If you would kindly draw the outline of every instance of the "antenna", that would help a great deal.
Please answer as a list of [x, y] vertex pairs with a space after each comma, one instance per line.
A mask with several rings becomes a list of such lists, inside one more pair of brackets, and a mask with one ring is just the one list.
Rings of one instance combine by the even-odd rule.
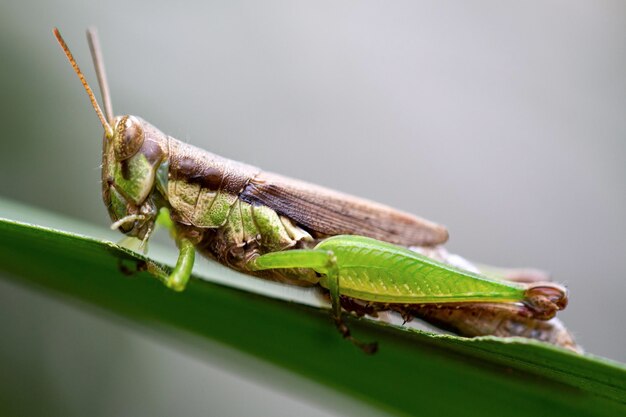
[[75, 72], [78, 76], [90, 99], [93, 107], [97, 114], [105, 131], [107, 138], [113, 138], [113, 130], [111, 126], [104, 117], [104, 116], [96, 100], [92, 90], [88, 84], [82, 72], [78, 66], [69, 49], [57, 28], [53, 28], [53, 33], [60, 45], [73, 68]]
[[98, 35], [95, 27], [90, 27], [87, 31], [87, 37], [93, 61], [97, 76], [103, 102], [104, 112], [108, 122], [112, 123], [114, 117], [107, 78], [101, 51]]

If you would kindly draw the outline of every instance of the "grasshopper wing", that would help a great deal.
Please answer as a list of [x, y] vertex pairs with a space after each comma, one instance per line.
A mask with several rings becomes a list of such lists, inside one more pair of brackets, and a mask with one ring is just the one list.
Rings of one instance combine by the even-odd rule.
[[255, 205], [266, 205], [280, 214], [292, 219], [303, 226], [313, 231], [328, 235], [346, 234], [361, 235], [405, 246], [428, 246], [444, 243], [449, 236], [445, 227], [384, 205], [345, 194], [319, 186], [268, 172], [263, 172], [254, 177], [239, 196], [242, 200]]

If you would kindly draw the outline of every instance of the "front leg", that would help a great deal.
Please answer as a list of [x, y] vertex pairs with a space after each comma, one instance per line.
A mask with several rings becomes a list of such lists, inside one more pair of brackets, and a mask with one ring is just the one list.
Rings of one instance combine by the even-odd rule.
[[195, 259], [195, 248], [191, 240], [184, 236], [176, 230], [175, 226], [170, 217], [169, 210], [162, 208], [159, 212], [158, 216], [156, 220], [156, 224], [166, 228], [174, 239], [179, 250], [179, 254], [176, 265], [170, 274], [153, 262], [147, 261], [147, 270], [169, 288], [175, 291], [180, 292], [185, 289], [191, 275]]
[[191, 241], [185, 238], [177, 239], [177, 245], [179, 248], [179, 254], [176, 265], [173, 270], [169, 273], [152, 261], [147, 261], [147, 271], [158, 279], [169, 288], [175, 291], [180, 292], [185, 289], [191, 275], [195, 258], [195, 249]]
[[349, 328], [342, 319], [342, 311], [340, 299], [340, 275], [336, 257], [332, 251], [316, 249], [300, 249], [268, 253], [252, 260], [248, 263], [248, 267], [253, 271], [272, 269], [295, 268], [310, 268], [318, 272], [327, 276], [327, 284], [330, 295], [332, 316], [334, 322], [341, 335], [366, 353], [371, 354], [377, 352], [377, 343], [365, 343], [357, 339], [352, 336]]

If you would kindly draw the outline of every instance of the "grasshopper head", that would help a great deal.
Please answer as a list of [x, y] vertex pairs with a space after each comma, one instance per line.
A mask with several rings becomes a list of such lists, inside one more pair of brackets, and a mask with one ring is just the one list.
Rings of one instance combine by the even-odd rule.
[[105, 134], [103, 153], [102, 178], [102, 187], [103, 199], [113, 222], [113, 227], [129, 235], [143, 239], [152, 231], [156, 217], [159, 195], [153, 192], [155, 188], [157, 171], [162, 162], [166, 159], [166, 136], [151, 125], [137, 117], [129, 115], [115, 117], [111, 136]]
[[98, 39], [94, 29], [88, 30], [87, 35], [102, 95], [105, 113], [103, 113], [90, 87], [57, 28], [52, 31], [86, 91], [105, 131], [102, 172], [102, 188], [103, 198], [113, 222], [112, 228], [116, 228], [131, 236], [146, 240], [153, 228], [160, 197], [159, 193], [154, 193], [156, 172], [167, 155], [167, 137], [151, 125], [137, 117], [129, 115], [114, 117]]

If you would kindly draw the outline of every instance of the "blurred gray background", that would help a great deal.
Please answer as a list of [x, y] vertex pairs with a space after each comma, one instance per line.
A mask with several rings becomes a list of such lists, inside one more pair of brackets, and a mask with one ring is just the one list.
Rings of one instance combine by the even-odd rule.
[[[83, 31], [93, 23], [99, 30], [116, 114], [138, 114], [171, 135], [221, 155], [385, 203], [448, 225], [451, 233], [449, 249], [472, 259], [504, 266], [531, 266], [546, 269], [571, 289], [571, 304], [561, 316], [588, 352], [626, 362], [626, 276], [626, 192], [626, 4], [621, 1], [543, 1], [518, 3], [493, 1], [381, 2], [198, 1], [185, 3], [158, 1], [123, 2], [45, 1], [4, 1], [0, 5], [0, 118], [3, 134], [0, 156], [0, 195], [107, 227], [109, 221], [100, 196], [101, 127], [79, 83], [50, 32], [53, 25], [60, 28], [93, 87], [96, 81]], [[3, 363], [36, 357], [45, 369], [76, 360], [89, 368], [68, 370], [73, 381], [90, 373], [101, 379], [111, 357], [138, 381], [180, 371], [199, 384], [241, 378], [220, 366], [219, 353], [186, 357], [150, 337], [142, 338], [108, 319], [97, 317], [6, 283], [0, 283], [0, 322], [14, 338], [2, 341]], [[327, 391], [325, 406], [283, 393], [273, 385], [246, 395], [252, 401], [293, 403], [305, 416], [356, 412]], [[88, 404], [76, 403], [73, 392], [51, 395], [51, 408], [64, 416], [89, 410]], [[131, 414], [154, 413], [163, 398], [156, 394], [172, 385], [142, 387], [148, 409]], [[108, 413], [126, 410], [120, 387], [109, 390]], [[196, 388], [197, 411], [226, 397]], [[138, 351], [166, 367], [156, 371], [137, 360]], [[222, 404], [219, 415], [238, 415], [245, 411]], [[31, 332], [14, 328], [17, 316], [29, 324]], [[42, 391], [59, 384], [38, 379]], [[93, 352], [92, 343], [106, 352]], [[218, 383], [226, 391], [229, 382]]]

